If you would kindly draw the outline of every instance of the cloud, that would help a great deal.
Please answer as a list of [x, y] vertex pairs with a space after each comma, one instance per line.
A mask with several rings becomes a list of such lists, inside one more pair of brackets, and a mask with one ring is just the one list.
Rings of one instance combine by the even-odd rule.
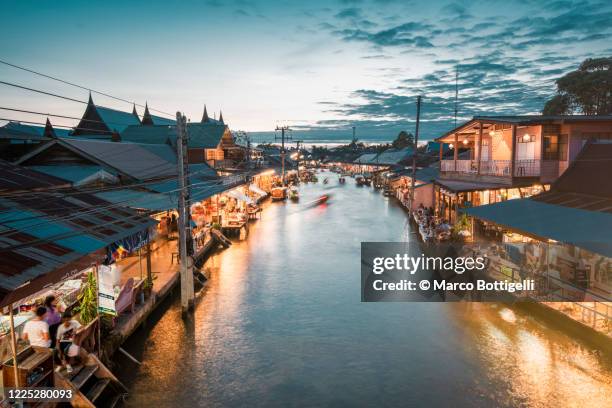
[[352, 7], [350, 8], [346, 8], [342, 10], [335, 15], [336, 18], [341, 19], [357, 19], [361, 17], [361, 9], [356, 7]]
[[378, 46], [409, 46], [421, 48], [430, 48], [434, 46], [425, 35], [415, 35], [415, 33], [422, 32], [429, 32], [434, 26], [419, 22], [408, 22], [388, 29], [376, 31], [372, 31], [361, 29], [348, 28], [332, 32], [346, 41], [366, 42]]

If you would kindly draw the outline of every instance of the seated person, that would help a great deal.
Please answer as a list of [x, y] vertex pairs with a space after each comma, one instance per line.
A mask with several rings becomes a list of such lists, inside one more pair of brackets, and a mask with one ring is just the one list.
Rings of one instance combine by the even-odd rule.
[[64, 365], [66, 368], [68, 373], [72, 373], [72, 365], [77, 362], [79, 354], [79, 346], [74, 344], [73, 344], [76, 331], [81, 327], [80, 323], [72, 318], [72, 313], [68, 311], [62, 315], [62, 322], [57, 330], [57, 346], [62, 366], [58, 367], [58, 372]]
[[25, 323], [22, 335], [23, 339], [29, 342], [31, 346], [45, 347], [49, 348], [51, 345], [51, 341], [49, 327], [48, 323], [44, 319], [47, 312], [47, 308], [43, 306], [39, 306], [36, 310], [36, 316], [32, 319]]

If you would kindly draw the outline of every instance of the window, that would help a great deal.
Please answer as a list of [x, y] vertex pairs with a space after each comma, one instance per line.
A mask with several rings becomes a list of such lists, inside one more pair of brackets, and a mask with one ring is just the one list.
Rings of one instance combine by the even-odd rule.
[[565, 133], [561, 135], [543, 135], [543, 160], [559, 160], [566, 161], [568, 154], [568, 137]]

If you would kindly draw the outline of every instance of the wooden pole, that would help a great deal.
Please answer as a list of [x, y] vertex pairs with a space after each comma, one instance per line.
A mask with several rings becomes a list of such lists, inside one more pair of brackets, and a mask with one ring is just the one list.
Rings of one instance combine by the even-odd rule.
[[510, 177], [513, 178], [514, 176], [515, 163], [516, 149], [517, 125], [512, 125], [511, 132], [511, 138], [512, 136], [511, 145], [511, 156], [510, 173]]
[[481, 159], [482, 153], [481, 155], [482, 147], [483, 128], [483, 124], [484, 123], [480, 122], [479, 127], [478, 139], [477, 146], [477, 174], [480, 175], [481, 169]]
[[454, 135], [454, 151], [453, 155], [454, 163], [454, 170], [456, 173], [457, 169], [458, 149], [458, 135], [456, 132]]
[[14, 322], [13, 313], [13, 305], [12, 302], [9, 306], [10, 330], [11, 343], [12, 347], [13, 362], [13, 366], [15, 382], [15, 387], [18, 388], [20, 387], [19, 380], [19, 374], [17, 358], [17, 342], [16, 338]]
[[416, 169], [416, 164], [418, 144], [419, 128], [420, 118], [421, 100], [421, 96], [417, 96], [417, 105], [416, 120], [415, 131], [414, 148], [412, 164], [411, 188], [410, 193], [410, 213], [412, 213], [414, 206], [415, 187]]
[[148, 284], [151, 289], [153, 281], [152, 275], [151, 254], [151, 247], [150, 242], [151, 241], [147, 240], [146, 249], [146, 267]]

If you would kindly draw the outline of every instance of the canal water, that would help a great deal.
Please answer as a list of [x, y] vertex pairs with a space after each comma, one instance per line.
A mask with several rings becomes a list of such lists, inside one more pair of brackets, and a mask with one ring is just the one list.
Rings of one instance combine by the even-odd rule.
[[[606, 352], [568, 335], [563, 329], [538, 320], [521, 311], [495, 304], [387, 303], [360, 303], [360, 241], [407, 241], [416, 243], [416, 235], [412, 233], [405, 212], [392, 200], [369, 187], [357, 187], [352, 179], [339, 186], [336, 175], [330, 175], [330, 184], [303, 184], [300, 203], [267, 203], [260, 221], [253, 222], [247, 239], [212, 257], [205, 266], [211, 278], [197, 302], [194, 317], [186, 322], [181, 319], [179, 299], [174, 299], [156, 321], [138, 331], [124, 347], [142, 361], [141, 367], [121, 358], [117, 370], [130, 389], [128, 407], [315, 406], [562, 406], [597, 407], [610, 406], [612, 399], [612, 357]], [[333, 195], [328, 204], [314, 207], [307, 204], [325, 192]]]

